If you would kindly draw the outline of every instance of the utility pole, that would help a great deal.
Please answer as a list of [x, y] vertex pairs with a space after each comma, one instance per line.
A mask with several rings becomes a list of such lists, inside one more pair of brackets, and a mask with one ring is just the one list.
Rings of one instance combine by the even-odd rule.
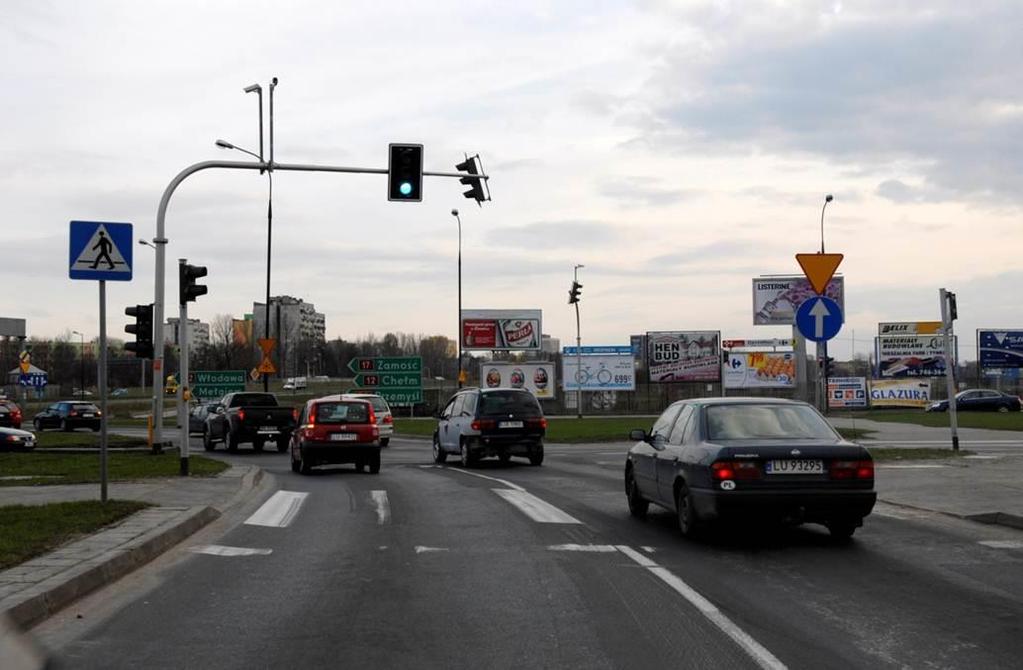
[[946, 368], [946, 384], [948, 399], [948, 408], [953, 452], [959, 452], [956, 398], [955, 371], [956, 362], [953, 358], [952, 344], [953, 340], [953, 321], [957, 318], [956, 295], [941, 288], [939, 294], [942, 324], [943, 340]]
[[577, 395], [577, 418], [582, 419], [582, 411], [583, 399], [581, 365], [582, 356], [581, 345], [581, 336], [579, 304], [580, 300], [579, 293], [582, 285], [578, 283], [578, 269], [586, 266], [577, 263], [574, 267], [573, 280], [573, 284], [570, 294], [570, 302], [574, 303], [577, 326], [577, 371], [576, 375]]

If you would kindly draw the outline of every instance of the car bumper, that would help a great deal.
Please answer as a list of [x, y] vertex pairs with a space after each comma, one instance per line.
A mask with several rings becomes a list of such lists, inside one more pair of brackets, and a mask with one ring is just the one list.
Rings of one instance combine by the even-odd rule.
[[311, 463], [322, 464], [337, 464], [354, 463], [367, 460], [375, 454], [379, 456], [380, 448], [378, 442], [366, 443], [354, 443], [343, 444], [323, 442], [308, 442], [300, 445], [302, 459]]
[[529, 456], [532, 450], [542, 446], [542, 437], [536, 436], [506, 436], [482, 436], [475, 439], [472, 444], [472, 451], [482, 456], [497, 456], [503, 453], [518, 456]]
[[703, 519], [744, 519], [769, 517], [794, 519], [801, 521], [824, 521], [836, 518], [861, 518], [870, 514], [877, 499], [876, 491], [854, 489], [840, 490], [768, 491], [717, 491], [693, 488], [692, 493], [697, 513]]

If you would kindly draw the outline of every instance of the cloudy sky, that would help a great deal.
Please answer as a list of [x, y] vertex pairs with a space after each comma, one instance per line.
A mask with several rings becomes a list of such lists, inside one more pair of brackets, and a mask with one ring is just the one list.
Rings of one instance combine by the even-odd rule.
[[[215, 147], [217, 137], [258, 149], [257, 99], [242, 87], [277, 76], [275, 157], [277, 161], [386, 168], [388, 142], [422, 142], [427, 170], [451, 170], [466, 152], [481, 153], [494, 198], [481, 209], [463, 197], [456, 179], [427, 178], [422, 203], [388, 203], [384, 176], [275, 173], [272, 293], [302, 297], [326, 314], [327, 337], [404, 332], [456, 334], [456, 226], [450, 208], [462, 210], [464, 308], [542, 308], [545, 331], [567, 343], [575, 336], [574, 312], [565, 302], [574, 264], [580, 263], [584, 344], [618, 344], [645, 330], [720, 329], [725, 338], [782, 337], [787, 328], [752, 326], [751, 280], [755, 275], [799, 273], [793, 254], [819, 250], [823, 195], [835, 194], [825, 218], [825, 248], [845, 254], [846, 324], [831, 349], [840, 358], [868, 350], [879, 321], [937, 319], [941, 286], [958, 293], [962, 358], [974, 359], [976, 327], [1023, 327], [1023, 69], [1023, 6], [1010, 0], [833, 2], [584, 1], [514, 2], [61, 2], [6, 0], [1, 6], [0, 190], [4, 205], [1, 316], [26, 318], [31, 336], [98, 332], [96, 284], [66, 278], [69, 220], [132, 221], [136, 237], [153, 238], [159, 196], [177, 172], [198, 160], [247, 158]], [[200, 318], [249, 312], [265, 291], [266, 177], [250, 172], [207, 171], [187, 179], [172, 199], [167, 218], [169, 267], [180, 257], [209, 267], [209, 294], [190, 308]], [[108, 285], [110, 335], [123, 335], [123, 306], [153, 301], [153, 252], [136, 246], [135, 281]], [[168, 277], [168, 300], [175, 304], [177, 277]]]

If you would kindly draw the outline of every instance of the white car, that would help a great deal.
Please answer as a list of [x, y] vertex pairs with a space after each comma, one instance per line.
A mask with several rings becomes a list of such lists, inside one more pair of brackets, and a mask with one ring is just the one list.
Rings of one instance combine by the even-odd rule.
[[363, 399], [367, 400], [371, 403], [379, 429], [380, 443], [380, 447], [387, 447], [390, 439], [394, 431], [392, 413], [385, 399], [378, 395], [372, 394], [353, 393], [351, 394], [344, 394], [343, 398]]
[[297, 377], [295, 378], [288, 378], [283, 385], [283, 390], [299, 390], [307, 388], [307, 379], [304, 377]]

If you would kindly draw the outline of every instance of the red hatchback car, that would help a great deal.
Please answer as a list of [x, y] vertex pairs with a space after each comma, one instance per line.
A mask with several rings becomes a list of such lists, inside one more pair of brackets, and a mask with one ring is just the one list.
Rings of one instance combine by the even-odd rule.
[[334, 395], [308, 401], [303, 408], [290, 441], [291, 465], [293, 472], [308, 474], [312, 467], [320, 465], [354, 463], [357, 470], [363, 471], [368, 464], [371, 473], [378, 474], [380, 467], [380, 433], [371, 401]]

